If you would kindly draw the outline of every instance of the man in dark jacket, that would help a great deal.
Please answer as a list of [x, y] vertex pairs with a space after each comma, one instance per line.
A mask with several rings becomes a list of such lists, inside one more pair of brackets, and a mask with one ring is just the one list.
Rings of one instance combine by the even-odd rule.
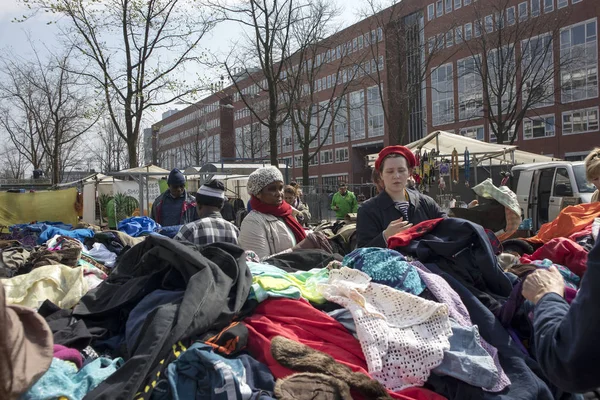
[[152, 206], [150, 217], [164, 227], [169, 226], [183, 225], [194, 221], [198, 219], [195, 197], [186, 192], [185, 185], [185, 176], [177, 169], [173, 169], [170, 173], [167, 181], [168, 185], [168, 190], [156, 198]]
[[578, 393], [594, 390], [600, 387], [600, 347], [597, 341], [600, 337], [600, 244], [596, 244], [588, 256], [587, 270], [581, 282], [580, 290], [570, 307], [563, 297], [564, 291], [564, 281], [559, 271], [554, 266], [547, 270], [537, 270], [525, 279], [522, 292], [523, 296], [535, 304], [533, 325], [534, 330], [535, 353], [538, 362], [550, 381], [559, 388], [567, 392]]

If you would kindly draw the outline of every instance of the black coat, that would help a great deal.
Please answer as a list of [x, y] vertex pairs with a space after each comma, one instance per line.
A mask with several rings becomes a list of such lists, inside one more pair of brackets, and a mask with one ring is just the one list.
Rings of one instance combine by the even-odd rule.
[[[384, 191], [377, 196], [368, 200], [361, 205], [358, 210], [357, 225], [357, 247], [374, 247], [387, 248], [386, 242], [383, 236], [383, 232], [391, 222], [402, 217], [402, 214], [394, 207], [394, 203], [390, 196]], [[447, 216], [440, 208], [438, 204], [430, 197], [413, 190], [407, 190], [410, 204], [408, 214], [410, 223], [414, 225], [430, 219], [443, 218]]]
[[600, 388], [600, 346], [598, 342], [600, 335], [600, 244], [596, 244], [588, 256], [587, 270], [582, 280], [578, 294], [570, 306], [562, 297], [556, 294], [546, 294], [537, 304], [534, 311], [534, 327], [535, 355], [540, 365], [550, 380], [561, 389], [572, 392], [583, 392]]
[[180, 340], [196, 337], [212, 329], [219, 330], [228, 325], [242, 308], [249, 294], [252, 278], [246, 264], [244, 251], [234, 244], [218, 243], [205, 246], [195, 246], [158, 236], [149, 236], [145, 241], [135, 246], [125, 253], [108, 279], [83, 297], [74, 310], [74, 316], [83, 320], [90, 329], [105, 331], [105, 338], [123, 334], [129, 313], [145, 296], [156, 289], [186, 290], [181, 304], [170, 303], [161, 306], [148, 315], [135, 348], [129, 350], [130, 356], [122, 367], [87, 395], [85, 399], [131, 399], [137, 393], [154, 367], [169, 354], [172, 346]]

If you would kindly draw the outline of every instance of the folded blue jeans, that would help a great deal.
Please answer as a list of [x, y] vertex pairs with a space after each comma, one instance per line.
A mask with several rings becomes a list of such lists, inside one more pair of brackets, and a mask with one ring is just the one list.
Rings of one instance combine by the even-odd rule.
[[445, 375], [450, 376], [476, 387], [487, 389], [491, 389], [499, 379], [498, 369], [496, 367], [494, 361], [490, 355], [481, 345], [479, 332], [477, 326], [467, 327], [461, 326], [455, 320], [450, 319], [452, 334], [449, 338], [450, 344], [450, 349], [444, 353], [444, 357], [442, 363], [431, 371], [438, 375]]

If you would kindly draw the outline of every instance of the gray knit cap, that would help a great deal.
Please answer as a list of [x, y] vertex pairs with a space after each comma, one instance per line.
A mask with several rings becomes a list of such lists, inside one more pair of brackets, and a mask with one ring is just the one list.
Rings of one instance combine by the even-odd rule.
[[265, 187], [270, 184], [274, 182], [279, 181], [283, 182], [283, 176], [277, 167], [273, 166], [266, 167], [260, 168], [250, 174], [248, 178], [247, 187], [248, 194], [255, 196]]

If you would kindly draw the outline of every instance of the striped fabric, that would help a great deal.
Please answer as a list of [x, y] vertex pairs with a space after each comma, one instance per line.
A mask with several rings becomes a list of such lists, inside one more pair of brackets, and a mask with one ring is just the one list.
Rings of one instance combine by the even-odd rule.
[[408, 222], [408, 211], [410, 203], [407, 201], [401, 201], [399, 202], [394, 202], [394, 207], [401, 213], [404, 220]]

